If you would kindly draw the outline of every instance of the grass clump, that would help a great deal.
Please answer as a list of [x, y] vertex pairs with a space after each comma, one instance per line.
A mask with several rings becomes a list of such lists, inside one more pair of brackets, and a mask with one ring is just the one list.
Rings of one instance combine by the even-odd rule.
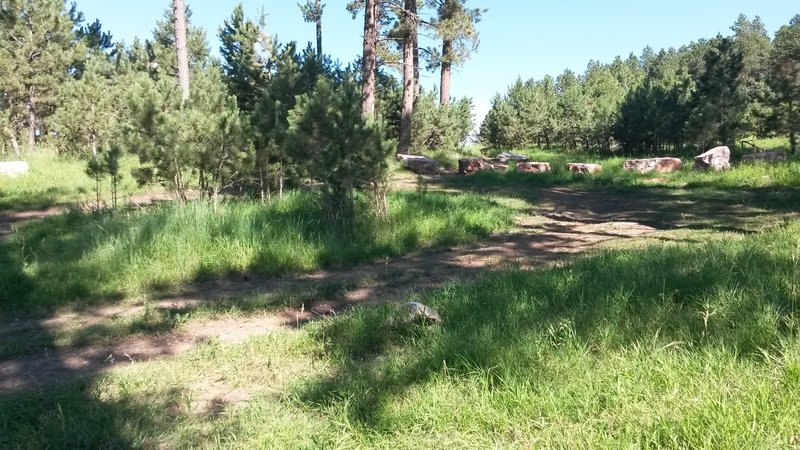
[[0, 305], [3, 310], [47, 308], [73, 302], [114, 299], [161, 290], [202, 278], [247, 272], [271, 275], [315, 270], [319, 268], [349, 265], [379, 257], [392, 256], [420, 248], [469, 242], [511, 226], [514, 212], [485, 197], [469, 194], [464, 195], [397, 193], [391, 195], [388, 222], [362, 216], [354, 229], [342, 229], [325, 221], [312, 193], [295, 193], [266, 206], [256, 202], [227, 202], [216, 207], [203, 201], [184, 205], [170, 204], [139, 211], [89, 214], [73, 212], [28, 225], [0, 248], [0, 290], [6, 294]]
[[473, 282], [456, 282], [422, 300], [442, 313], [444, 321], [435, 326], [389, 325], [393, 307], [367, 307], [317, 323], [298, 332], [276, 332], [235, 346], [209, 342], [181, 357], [134, 365], [86, 383], [46, 391], [41, 394], [9, 394], [0, 397], [0, 446], [140, 446], [252, 448], [256, 447], [483, 448], [490, 447], [583, 448], [587, 447], [778, 448], [796, 446], [800, 409], [800, 357], [798, 299], [800, 289], [800, 223], [759, 235], [739, 236], [698, 244], [661, 244], [638, 250], [609, 250], [560, 267], [531, 271], [512, 270], [489, 273]]
[[[0, 176], [0, 211], [16, 211], [36, 209], [45, 209], [52, 206], [68, 203], [78, 204], [93, 203], [95, 198], [95, 182], [85, 173], [86, 162], [73, 158], [57, 156], [54, 152], [44, 149], [38, 152], [25, 155], [30, 167], [30, 173], [15, 177]], [[120, 173], [124, 174], [119, 189], [120, 199], [149, 188], [139, 188], [129, 173], [138, 163], [134, 156], [123, 157]], [[101, 187], [101, 198], [110, 198], [110, 186], [105, 182]]]

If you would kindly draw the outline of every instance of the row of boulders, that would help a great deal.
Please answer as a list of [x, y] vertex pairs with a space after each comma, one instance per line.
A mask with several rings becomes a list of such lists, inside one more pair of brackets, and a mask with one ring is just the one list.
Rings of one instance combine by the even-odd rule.
[[[515, 163], [516, 171], [522, 173], [544, 173], [553, 170], [548, 162], [530, 162], [528, 157], [519, 154], [504, 152], [493, 159], [476, 157], [459, 159], [459, 174], [466, 175], [488, 170], [495, 170], [506, 171], [511, 163]], [[667, 157], [627, 160], [622, 164], [625, 171], [636, 171], [643, 174], [652, 172], [669, 173], [680, 170], [683, 165], [682, 159]], [[712, 170], [717, 171], [726, 170], [731, 167], [730, 158], [730, 148], [721, 145], [693, 158], [695, 170], [707, 171]], [[441, 167], [437, 161], [426, 157], [413, 155], [397, 155], [397, 159], [402, 162], [405, 168], [415, 173], [425, 175], [434, 175], [440, 173]], [[777, 151], [755, 153], [743, 156], [743, 161], [750, 162], [775, 162], [787, 160], [785, 152]], [[576, 173], [589, 174], [601, 173], [603, 169], [601, 164], [578, 163], [567, 163], [566, 170]]]

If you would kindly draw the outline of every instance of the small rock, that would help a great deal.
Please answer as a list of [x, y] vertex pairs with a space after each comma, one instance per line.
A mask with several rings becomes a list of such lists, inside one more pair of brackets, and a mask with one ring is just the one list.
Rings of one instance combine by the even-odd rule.
[[459, 160], [459, 174], [466, 175], [476, 173], [485, 170], [504, 170], [508, 168], [508, 166], [503, 164], [495, 164], [484, 158], [464, 158]]
[[656, 158], [642, 159], [628, 160], [623, 163], [624, 170], [629, 171], [637, 171], [644, 174], [650, 172], [669, 173], [680, 170], [682, 166], [682, 160], [675, 158], [663, 157], [665, 158]]
[[576, 163], [569, 163], [566, 165], [566, 169], [571, 172], [582, 173], [587, 174], [602, 173], [603, 169], [602, 165], [598, 164]]
[[437, 310], [418, 302], [409, 302], [402, 306], [399, 312], [397, 319], [394, 323], [403, 323], [407, 324], [412, 323], [437, 323], [441, 322], [441, 317]]
[[523, 173], [542, 173], [551, 172], [551, 167], [549, 163], [545, 162], [521, 162], [516, 165], [516, 172]]
[[397, 154], [396, 159], [401, 162], [406, 169], [420, 175], [436, 175], [440, 173], [441, 168], [440, 163], [432, 159], [422, 156], [415, 155]]
[[786, 153], [782, 151], [764, 151], [766, 152], [761, 152], [749, 154], [742, 157], [742, 160], [748, 162], [760, 162], [771, 163], [783, 161], [786, 161], [787, 157]]
[[526, 156], [510, 152], [504, 152], [499, 154], [496, 158], [497, 161], [501, 163], [508, 163], [509, 161], [522, 162], [528, 161], [530, 159]]
[[27, 162], [23, 161], [11, 161], [7, 162], [0, 162], [0, 175], [11, 176], [16, 176], [24, 174], [29, 171], [29, 166]]
[[694, 169], [703, 171], [712, 170], [718, 171], [730, 169], [730, 149], [726, 146], [718, 146], [694, 158]]

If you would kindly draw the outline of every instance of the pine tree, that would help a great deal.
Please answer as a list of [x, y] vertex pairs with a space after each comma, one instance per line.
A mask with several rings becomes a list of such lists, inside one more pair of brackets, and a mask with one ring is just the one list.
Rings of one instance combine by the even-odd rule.
[[436, 10], [436, 16], [432, 24], [437, 37], [441, 40], [441, 51], [431, 49], [431, 68], [440, 67], [440, 104], [445, 105], [449, 103], [450, 97], [451, 71], [453, 67], [464, 63], [478, 47], [479, 41], [478, 33], [475, 28], [475, 24], [479, 22], [485, 10], [477, 9], [467, 9], [465, 0], [433, 0], [433, 6]]
[[299, 6], [305, 22], [315, 23], [316, 27], [316, 54], [321, 58], [323, 54], [322, 41], [322, 16], [326, 5], [321, 3], [321, 0], [306, 0], [306, 4], [297, 4]]
[[704, 70], [695, 73], [696, 89], [693, 100], [692, 116], [689, 125], [696, 144], [702, 149], [716, 143], [732, 147], [736, 147], [736, 139], [744, 126], [746, 99], [742, 90], [743, 56], [735, 47], [732, 38], [717, 37], [704, 56]]
[[792, 153], [797, 154], [798, 140], [798, 133], [800, 133], [800, 15], [796, 15], [791, 21], [789, 25], [781, 27], [776, 34], [770, 59], [770, 74], [768, 78], [768, 83], [772, 91], [771, 103], [774, 107], [772, 119], [772, 128], [779, 132], [789, 134]]
[[97, 156], [99, 150], [110, 141], [115, 132], [120, 108], [117, 96], [121, 94], [117, 89], [113, 64], [103, 54], [93, 54], [87, 61], [81, 78], [69, 80], [63, 89], [61, 104], [53, 119], [53, 127], [66, 152], [75, 155], [86, 155]]
[[337, 86], [323, 76], [318, 80], [313, 93], [300, 96], [296, 107], [291, 111], [289, 119], [290, 127], [287, 137], [288, 149], [295, 159], [306, 161], [310, 177], [321, 183], [325, 210], [331, 219], [350, 224], [354, 222], [356, 215], [355, 190], [364, 190], [371, 193], [374, 205], [380, 210], [385, 210], [385, 182], [388, 170], [387, 159], [393, 150], [391, 143], [385, 139], [385, 131], [379, 122], [365, 120], [361, 112], [360, 89], [352, 79], [347, 78]]
[[222, 67], [225, 81], [229, 92], [237, 98], [239, 109], [243, 112], [248, 114], [253, 112], [268, 82], [270, 58], [272, 43], [270, 37], [264, 32], [262, 24], [256, 23], [251, 20], [245, 19], [242, 5], [238, 4], [235, 8], [230, 18], [225, 20], [219, 31], [219, 37], [221, 42], [220, 53], [223, 59]]
[[73, 30], [75, 25], [63, 0], [21, 0], [6, 5], [0, 35], [0, 60], [13, 65], [16, 69], [4, 73], [0, 80], [0, 92], [4, 92], [3, 109], [6, 120], [6, 132], [14, 144], [20, 130], [27, 129], [27, 141], [29, 149], [35, 148], [37, 136], [45, 132], [45, 119], [52, 114], [58, 103], [58, 96], [61, 85], [70, 77], [70, 69], [84, 52]]
[[740, 15], [736, 22], [731, 28], [734, 33], [734, 46], [737, 51], [742, 54], [743, 66], [741, 77], [741, 88], [746, 104], [746, 113], [743, 119], [743, 131], [764, 135], [765, 131], [764, 118], [770, 115], [767, 105], [763, 100], [769, 96], [769, 90], [766, 80], [769, 70], [769, 60], [772, 44], [764, 24], [757, 15], [752, 21], [744, 15]]

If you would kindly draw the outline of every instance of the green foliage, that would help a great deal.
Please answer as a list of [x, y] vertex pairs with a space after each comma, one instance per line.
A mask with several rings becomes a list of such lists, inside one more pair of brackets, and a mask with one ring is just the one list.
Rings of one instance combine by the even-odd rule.
[[602, 64], [592, 61], [581, 76], [566, 70], [552, 85], [552, 79], [519, 81], [509, 87], [507, 94], [495, 96], [491, 109], [481, 126], [479, 138], [483, 144], [495, 148], [518, 148], [555, 143], [564, 148], [611, 152], [651, 155], [667, 152], [694, 152], [718, 144], [736, 147], [737, 140], [743, 136], [767, 137], [775, 134], [788, 135], [795, 149], [797, 140], [796, 113], [798, 102], [791, 89], [797, 66], [793, 31], [800, 18], [781, 29], [772, 44], [760, 18], [750, 20], [742, 14], [732, 27], [733, 36], [698, 41], [677, 49], [655, 51], [647, 47], [640, 58], [633, 56], [624, 61], [618, 57], [612, 64]]
[[116, 84], [115, 69], [105, 55], [95, 54], [86, 61], [81, 78], [69, 80], [63, 89], [61, 105], [53, 119], [53, 128], [58, 137], [59, 147], [65, 153], [76, 156], [96, 156], [99, 150], [113, 139], [117, 133], [120, 110], [120, 98], [123, 94]]
[[322, 184], [323, 201], [329, 217], [351, 223], [356, 217], [355, 191], [369, 189], [376, 198], [378, 209], [383, 210], [380, 203], [385, 193], [385, 183], [388, 170], [387, 158], [394, 152], [394, 146], [386, 139], [384, 127], [378, 122], [367, 122], [360, 110], [361, 95], [360, 88], [353, 80], [345, 78], [339, 85], [334, 85], [325, 78], [320, 78], [311, 94], [299, 96], [296, 107], [288, 114], [290, 127], [287, 137], [288, 152], [294, 160], [303, 162], [310, 176]]
[[75, 24], [63, 0], [23, 0], [5, 5], [1, 25], [3, 30], [0, 40], [0, 60], [10, 65], [0, 80], [0, 111], [6, 136], [19, 151], [18, 141], [21, 130], [28, 129], [28, 146], [32, 149], [36, 142], [37, 135], [45, 135], [48, 128], [47, 120], [59, 104], [60, 87], [70, 78], [70, 67], [84, 52], [83, 43], [78, 40], [73, 30]]
[[770, 60], [771, 69], [768, 82], [773, 94], [770, 101], [774, 108], [774, 114], [771, 118], [773, 128], [780, 132], [789, 134], [792, 153], [797, 154], [797, 143], [800, 130], [800, 15], [793, 18], [789, 25], [781, 28], [776, 35]]
[[466, 143], [473, 129], [472, 102], [470, 98], [464, 98], [451, 105], [439, 105], [433, 93], [423, 92], [416, 100], [414, 110], [414, 117], [412, 129], [412, 153], [419, 154], [436, 150], [453, 151], [460, 151]]
[[[81, 205], [96, 201], [96, 185], [94, 180], [85, 174], [87, 161], [64, 155], [60, 155], [54, 150], [43, 146], [34, 154], [25, 155], [31, 169], [28, 173], [16, 178], [0, 177], [0, 211], [24, 211], [46, 209], [57, 205], [62, 206], [66, 204]], [[123, 177], [118, 187], [118, 198], [155, 191], [153, 186], [138, 187], [132, 177]], [[130, 155], [123, 155], [120, 159], [120, 174], [128, 173], [138, 165], [136, 158]], [[113, 200], [104, 195], [107, 191], [101, 186], [101, 200], [110, 202]]]
[[[251, 159], [245, 124], [240, 116], [234, 99], [228, 95], [222, 82], [220, 72], [214, 68], [195, 72], [189, 101], [184, 105], [174, 79], [153, 81], [144, 75], [140, 76], [130, 95], [131, 122], [125, 133], [125, 143], [127, 148], [137, 153], [143, 166], [134, 173], [140, 183], [157, 182], [173, 190], [186, 200], [187, 191], [195, 186], [203, 192], [216, 197], [222, 190], [235, 184], [242, 178], [242, 172]], [[199, 181], [199, 185], [192, 185], [195, 179]]]
[[743, 128], [746, 109], [746, 98], [742, 89], [742, 72], [744, 68], [743, 55], [736, 48], [732, 39], [717, 37], [711, 44], [704, 56], [703, 71], [694, 74], [696, 87], [691, 104], [692, 112], [689, 121], [689, 132], [700, 151], [716, 144], [735, 147], [737, 138]]
[[241, 3], [235, 7], [230, 19], [226, 19], [218, 34], [221, 44], [220, 51], [223, 61], [222, 69], [224, 74], [223, 78], [228, 88], [228, 92], [237, 97], [237, 105], [242, 113], [252, 113], [255, 109], [257, 104], [268, 81], [269, 58], [272, 51], [272, 41], [263, 29], [263, 25], [245, 19]]
[[418, 248], [466, 243], [511, 226], [513, 212], [488, 198], [469, 194], [465, 195], [396, 193], [390, 194], [387, 220], [380, 220], [371, 215], [360, 215], [354, 224], [334, 226], [326, 219], [314, 193], [295, 192], [265, 205], [259, 202], [222, 202], [216, 207], [206, 202], [167, 205], [127, 212], [88, 214], [76, 212], [49, 218], [22, 228], [9, 242], [0, 243], [0, 256], [7, 257], [0, 275], [0, 310], [42, 310], [73, 304], [105, 302], [120, 295], [131, 296], [179, 286], [197, 279], [246, 272], [270, 275], [304, 272], [326, 267], [351, 265], [381, 257], [399, 255]]

